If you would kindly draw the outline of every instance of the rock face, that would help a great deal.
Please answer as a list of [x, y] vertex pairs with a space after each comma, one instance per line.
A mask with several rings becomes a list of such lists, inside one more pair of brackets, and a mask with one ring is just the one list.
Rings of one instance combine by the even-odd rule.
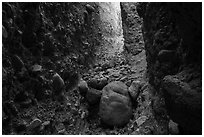
[[123, 83], [119, 81], [115, 81], [108, 84], [108, 85], [104, 87], [102, 91], [103, 91], [100, 103], [100, 107], [99, 114], [103, 122], [108, 125], [113, 126], [123, 126], [128, 123], [132, 115], [132, 105], [128, 94], [128, 90], [127, 86]]
[[147, 60], [147, 66], [149, 81], [154, 87], [158, 91], [162, 91], [165, 96], [165, 102], [170, 116], [172, 120], [179, 124], [182, 129], [183, 134], [201, 134], [201, 104], [202, 99], [200, 95], [202, 94], [202, 68], [202, 62], [201, 64], [202, 58], [202, 30], [201, 32], [202, 24], [202, 3], [141, 3], [137, 8], [137, 12], [143, 19], [143, 24], [142, 28]]
[[142, 34], [141, 29], [142, 21], [139, 16], [136, 10], [137, 8], [137, 4], [139, 3], [133, 2], [122, 2], [120, 3], [121, 9], [122, 23], [123, 27], [124, 43], [124, 50], [131, 54], [135, 55], [141, 52], [144, 47], [144, 43]]
[[[163, 80], [163, 84], [164, 92], [166, 100], [166, 105], [169, 111], [169, 115], [180, 124], [181, 128], [182, 126], [186, 132], [193, 133], [195, 133], [195, 131], [200, 132], [201, 132], [202, 126], [202, 93], [200, 92], [195, 92], [187, 83], [183, 82], [174, 76], [165, 76]], [[185, 119], [183, 118], [184, 116], [185, 118]]]

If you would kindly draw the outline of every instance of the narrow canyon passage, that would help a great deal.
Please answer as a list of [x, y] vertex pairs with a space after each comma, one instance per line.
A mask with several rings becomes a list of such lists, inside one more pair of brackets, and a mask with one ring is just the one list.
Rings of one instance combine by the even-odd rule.
[[100, 2], [50, 2], [34, 3], [2, 2], [2, 134], [19, 135], [141, 135], [201, 134], [202, 120], [202, 52], [201, 24], [202, 3], [174, 3]]
[[98, 3], [99, 9], [99, 17], [100, 19], [98, 23], [101, 30], [102, 39], [100, 48], [98, 50], [98, 55], [96, 55], [100, 58], [104, 58], [98, 60], [110, 60], [116, 55], [122, 52], [123, 50], [124, 40], [123, 35], [122, 22], [120, 6], [120, 2], [100, 2]]
[[[90, 118], [90, 122], [100, 127], [100, 124], [96, 122], [100, 117], [102, 120], [102, 128], [99, 134], [130, 134], [134, 135], [141, 134], [168, 134], [168, 123], [165, 118], [167, 114], [162, 114], [156, 119], [152, 108], [153, 98], [155, 98], [153, 92], [153, 88], [148, 82], [146, 74], [146, 69], [147, 65], [141, 28], [141, 19], [135, 11], [136, 7], [135, 3], [126, 3], [123, 5], [113, 2], [115, 3], [99, 3], [100, 26], [102, 30], [102, 40], [101, 47], [99, 51], [100, 59], [96, 63], [93, 69], [90, 69], [88, 73], [84, 75], [83, 79], [88, 82], [88, 85], [91, 89], [87, 93], [88, 95], [86, 96], [87, 100], [90, 104], [94, 104], [94, 99], [93, 98], [97, 96], [97, 92], [103, 91], [100, 103], [99, 105], [99, 110], [95, 110], [91, 107], [92, 110], [88, 112], [95, 118]], [[104, 84], [109, 83], [108, 85], [114, 84], [119, 87], [123, 85], [119, 85], [123, 83], [129, 87], [130, 92], [131, 106], [130, 118], [123, 112], [128, 111], [128, 109], [124, 110], [123, 105], [116, 107], [110, 105], [113, 103], [118, 103], [107, 96], [111, 96], [117, 98], [121, 101], [124, 100], [119, 98], [120, 94], [112, 95], [110, 94], [104, 95], [104, 89], [102, 90], [101, 84], [103, 85], [104, 80], [106, 82]], [[126, 9], [126, 13], [129, 18], [121, 17], [121, 5]], [[130, 20], [134, 22], [134, 25], [130, 27], [126, 23]], [[129, 122], [121, 122], [123, 127], [117, 127], [121, 120], [122, 119]], [[114, 129], [108, 128], [103, 128], [108, 125], [115, 126]], [[118, 85], [113, 81], [122, 82]], [[126, 48], [127, 45], [132, 45], [128, 47], [129, 49]], [[130, 53], [130, 48], [134, 49]], [[124, 37], [129, 39], [125, 41]], [[97, 108], [98, 106], [92, 105]], [[98, 89], [96, 91], [92, 89]], [[105, 101], [103, 103], [103, 97]], [[158, 108], [160, 103], [158, 102]], [[98, 113], [100, 115], [95, 115]], [[105, 64], [102, 62], [105, 61]]]

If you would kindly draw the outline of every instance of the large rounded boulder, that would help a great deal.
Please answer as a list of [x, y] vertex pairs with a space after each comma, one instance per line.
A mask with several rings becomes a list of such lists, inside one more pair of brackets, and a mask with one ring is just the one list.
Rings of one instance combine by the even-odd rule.
[[128, 87], [123, 83], [119, 81], [115, 81], [108, 84], [108, 85], [103, 88], [102, 93], [103, 91], [102, 96], [100, 102], [99, 115], [104, 123], [110, 126], [123, 126], [128, 123], [130, 119], [132, 116], [132, 106], [128, 92]]

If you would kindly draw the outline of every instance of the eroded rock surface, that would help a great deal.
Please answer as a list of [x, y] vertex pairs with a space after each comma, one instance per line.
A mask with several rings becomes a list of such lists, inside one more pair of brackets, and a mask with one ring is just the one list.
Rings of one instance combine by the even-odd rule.
[[118, 81], [115, 81], [108, 84], [108, 85], [103, 88], [103, 92], [100, 103], [100, 107], [99, 114], [103, 122], [111, 126], [123, 126], [128, 123], [132, 115], [132, 105], [129, 97], [128, 92], [127, 86], [123, 83]]

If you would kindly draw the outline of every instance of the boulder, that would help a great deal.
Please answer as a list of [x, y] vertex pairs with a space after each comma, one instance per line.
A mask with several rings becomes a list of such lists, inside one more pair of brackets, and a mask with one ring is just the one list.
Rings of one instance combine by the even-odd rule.
[[141, 86], [141, 82], [139, 81], [133, 81], [131, 85], [128, 89], [128, 90], [130, 94], [130, 97], [134, 100], [132, 101], [136, 101], [137, 98], [139, 94]]
[[86, 98], [89, 104], [91, 105], [98, 104], [99, 103], [101, 98], [102, 92], [101, 90], [97, 90], [97, 89], [90, 88], [87, 93], [86, 96]]
[[102, 96], [100, 102], [99, 115], [104, 123], [110, 126], [123, 126], [128, 123], [130, 119], [132, 116], [132, 105], [129, 97], [128, 90], [127, 86], [123, 83], [119, 81], [115, 81], [108, 84], [108, 85], [103, 88], [102, 93], [103, 91]]
[[78, 85], [79, 93], [83, 96], [85, 96], [87, 92], [89, 89], [87, 82], [82, 79], [81, 79]]
[[188, 83], [182, 81], [176, 76], [177, 75], [173, 76], [168, 75], [163, 78], [162, 84], [166, 105], [167, 109], [170, 116], [175, 122], [179, 124], [185, 134], [201, 134], [202, 132], [202, 93], [194, 90], [190, 87]]

